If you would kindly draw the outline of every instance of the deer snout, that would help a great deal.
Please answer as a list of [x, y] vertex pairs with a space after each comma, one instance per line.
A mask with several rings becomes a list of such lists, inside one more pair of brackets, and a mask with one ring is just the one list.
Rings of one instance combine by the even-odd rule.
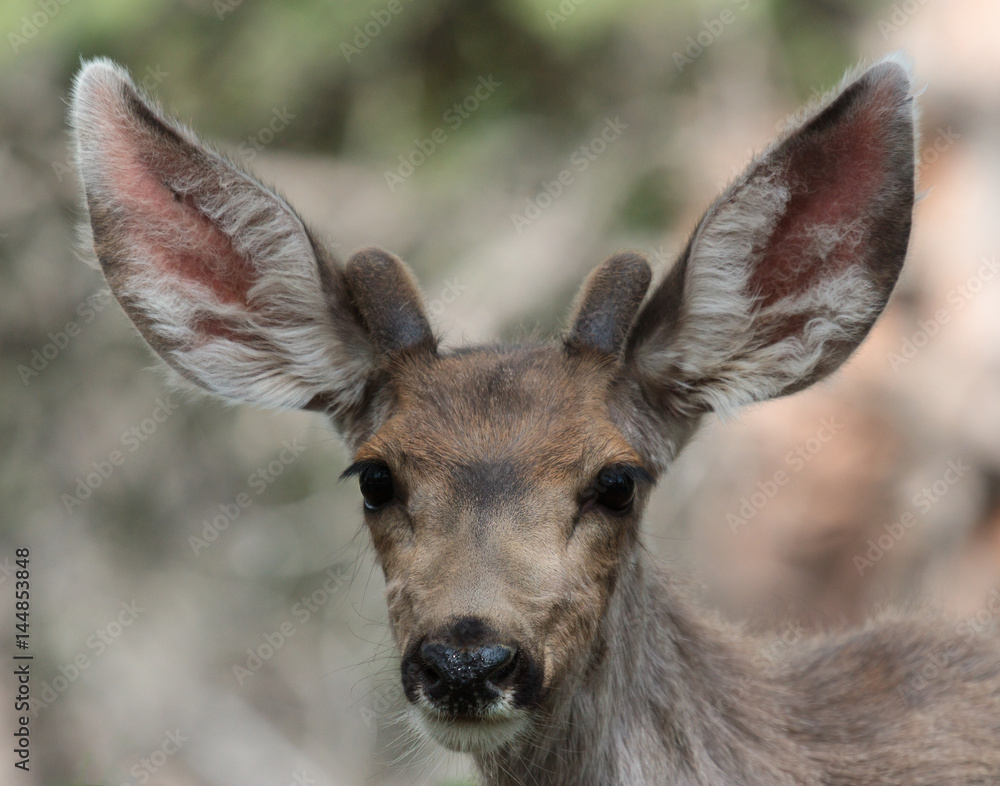
[[[501, 642], [480, 622], [466, 619], [439, 634], [427, 637], [409, 648], [401, 663], [403, 687], [408, 698], [412, 703], [421, 703], [422, 697], [436, 710], [450, 716], [474, 718], [481, 716], [489, 709], [502, 704], [508, 707], [524, 705], [521, 700], [525, 693], [536, 694], [536, 670], [530, 666], [530, 659], [522, 649], [512, 642]], [[473, 629], [477, 635], [468, 635]]]
[[496, 643], [470, 647], [456, 646], [443, 642], [426, 641], [403, 662], [404, 687], [409, 680], [413, 688], [419, 688], [435, 707], [450, 714], [470, 716], [477, 715], [500, 698], [516, 668], [517, 652], [515, 648]]

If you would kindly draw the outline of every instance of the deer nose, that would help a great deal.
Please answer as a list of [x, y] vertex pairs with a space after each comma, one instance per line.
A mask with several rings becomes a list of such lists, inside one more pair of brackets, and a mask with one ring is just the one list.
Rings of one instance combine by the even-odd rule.
[[517, 668], [517, 649], [496, 643], [463, 647], [441, 642], [427, 641], [408, 657], [403, 664], [404, 684], [408, 682], [414, 687], [418, 684], [425, 696], [441, 710], [455, 714], [474, 716], [498, 699]]
[[493, 644], [471, 649], [459, 648], [439, 643], [425, 642], [420, 649], [420, 654], [424, 661], [425, 669], [429, 675], [445, 682], [454, 690], [463, 690], [480, 686], [499, 673], [512, 661], [516, 650], [499, 644]]

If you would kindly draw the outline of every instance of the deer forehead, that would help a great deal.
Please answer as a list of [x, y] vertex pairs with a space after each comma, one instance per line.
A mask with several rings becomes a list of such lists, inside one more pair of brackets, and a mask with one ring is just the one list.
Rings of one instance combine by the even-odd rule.
[[608, 407], [614, 384], [614, 365], [597, 354], [569, 354], [559, 345], [547, 346], [466, 349], [446, 356], [409, 358], [394, 369], [391, 383], [392, 401], [383, 424], [357, 449], [356, 460], [381, 460], [414, 477], [451, 478], [451, 486], [493, 482], [545, 484], [569, 477], [586, 480], [608, 463], [642, 463], [639, 456], [613, 421]]

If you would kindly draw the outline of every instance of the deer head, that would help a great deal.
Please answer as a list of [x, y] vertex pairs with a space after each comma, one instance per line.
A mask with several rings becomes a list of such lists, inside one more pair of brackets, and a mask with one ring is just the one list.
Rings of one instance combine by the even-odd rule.
[[390, 625], [401, 654], [401, 680], [417, 720], [435, 739], [455, 750], [489, 752], [511, 742], [599, 662], [606, 642], [599, 632], [613, 598], [629, 592], [638, 554], [640, 519], [651, 489], [704, 416], [798, 391], [836, 370], [861, 342], [886, 304], [906, 254], [914, 195], [913, 112], [909, 75], [899, 64], [885, 60], [851, 80], [800, 126], [772, 143], [707, 211], [675, 265], [650, 293], [651, 269], [641, 254], [623, 253], [604, 262], [584, 282], [563, 341], [440, 351], [413, 278], [403, 263], [387, 252], [367, 248], [340, 264], [283, 199], [159, 110], [119, 68], [101, 59], [85, 65], [74, 86], [72, 121], [96, 254], [115, 296], [153, 350], [185, 380], [223, 397], [274, 407], [306, 408], [327, 413], [355, 456], [345, 475], [358, 477], [366, 522], [385, 576]]

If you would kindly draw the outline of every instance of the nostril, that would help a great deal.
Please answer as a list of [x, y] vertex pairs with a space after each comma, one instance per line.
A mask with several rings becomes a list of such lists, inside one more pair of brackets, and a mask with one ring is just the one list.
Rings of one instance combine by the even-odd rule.
[[419, 670], [425, 682], [429, 687], [441, 680], [443, 676], [437, 664], [436, 660], [427, 656], [422, 646], [420, 652], [420, 656], [416, 659]]
[[512, 665], [516, 657], [516, 650], [500, 645], [493, 645], [479, 650], [479, 656], [481, 667], [481, 679], [495, 682], [499, 674], [507, 670], [508, 666]]
[[488, 676], [490, 682], [498, 686], [512, 674], [516, 670], [520, 660], [520, 652], [517, 650], [509, 650], [509, 654], [505, 661], [499, 664]]

